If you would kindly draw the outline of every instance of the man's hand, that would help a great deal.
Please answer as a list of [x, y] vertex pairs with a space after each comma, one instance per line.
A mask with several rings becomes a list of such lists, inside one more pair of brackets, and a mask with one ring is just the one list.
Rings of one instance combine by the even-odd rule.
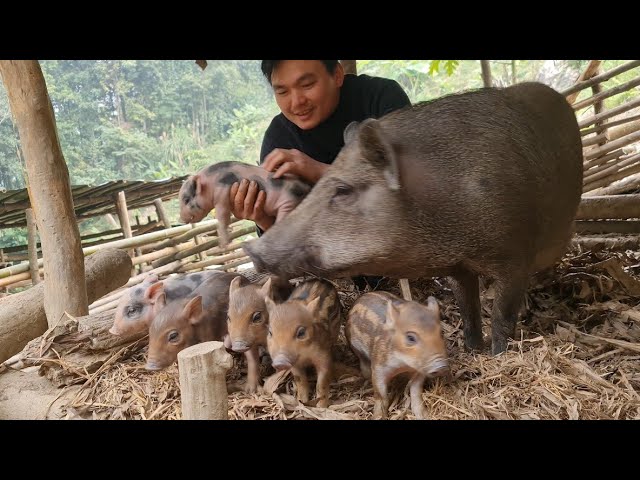
[[296, 149], [285, 149], [277, 148], [266, 155], [262, 166], [268, 171], [275, 171], [274, 178], [278, 178], [287, 173], [293, 174], [298, 176], [310, 183], [315, 184], [322, 176], [326, 171], [329, 166], [315, 160]]
[[266, 192], [258, 190], [257, 182], [244, 179], [239, 183], [234, 183], [230, 190], [230, 199], [231, 211], [236, 218], [252, 220], [264, 231], [271, 227], [275, 222], [275, 217], [268, 216], [264, 211], [264, 206], [266, 198]]

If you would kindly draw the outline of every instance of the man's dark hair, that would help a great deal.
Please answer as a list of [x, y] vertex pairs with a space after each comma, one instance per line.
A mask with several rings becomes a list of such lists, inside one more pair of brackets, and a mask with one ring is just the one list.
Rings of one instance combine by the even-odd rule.
[[[262, 72], [271, 85], [271, 76], [273, 69], [283, 60], [262, 60], [261, 64], [261, 68]], [[334, 74], [339, 61], [337, 60], [320, 60], [324, 65], [328, 72], [332, 75]]]

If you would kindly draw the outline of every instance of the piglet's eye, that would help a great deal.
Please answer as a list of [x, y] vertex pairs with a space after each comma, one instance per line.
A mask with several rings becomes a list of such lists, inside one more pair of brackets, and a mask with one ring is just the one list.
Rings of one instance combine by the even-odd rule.
[[415, 334], [411, 333], [407, 333], [406, 336], [405, 335], [407, 345], [415, 345], [417, 342], [417, 338]]
[[302, 326], [299, 326], [296, 332], [296, 338], [299, 339], [304, 338], [304, 337], [306, 333], [306, 328]]
[[260, 323], [262, 319], [262, 317], [261, 312], [255, 312], [252, 317], [252, 322], [255, 323]]
[[168, 338], [167, 336], [169, 342], [174, 343], [178, 340], [179, 336], [179, 332], [177, 330], [173, 330], [168, 334]]

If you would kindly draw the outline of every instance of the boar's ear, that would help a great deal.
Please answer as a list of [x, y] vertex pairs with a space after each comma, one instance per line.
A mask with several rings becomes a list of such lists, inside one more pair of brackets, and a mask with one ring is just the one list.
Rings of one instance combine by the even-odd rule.
[[260, 295], [265, 297], [266, 298], [272, 298], [272, 279], [273, 278], [269, 277], [260, 290]]
[[344, 143], [346, 144], [348, 143], [354, 138], [357, 131], [358, 130], [359, 122], [355, 121], [352, 121], [352, 122], [348, 124], [344, 131], [343, 135], [344, 139]]
[[164, 293], [164, 282], [158, 282], [151, 285], [145, 292], [145, 299], [149, 300], [152, 304], [156, 302], [159, 294]]
[[317, 310], [320, 303], [320, 298], [319, 296], [312, 299], [314, 300], [309, 301], [306, 305], [307, 310], [313, 315], [315, 316]]
[[230, 295], [238, 289], [240, 288], [240, 283], [241, 285], [242, 278], [238, 276], [233, 279], [230, 284], [229, 289], [229, 293]]
[[359, 133], [359, 143], [362, 154], [370, 163], [383, 171], [383, 175], [390, 190], [399, 190], [400, 184], [396, 154], [385, 133], [380, 126], [380, 123], [374, 119], [368, 119], [363, 121]]
[[396, 319], [398, 314], [398, 310], [393, 301], [389, 301], [387, 305], [387, 312], [384, 325], [384, 328], [390, 329], [394, 327], [396, 323]]
[[275, 307], [276, 305], [274, 301], [269, 297], [265, 297], [265, 303], [267, 310], [267, 311], [271, 316], [271, 313]]
[[427, 308], [435, 315], [439, 318], [440, 314], [440, 310], [439, 305], [437, 301], [434, 296], [429, 296], [427, 300]]
[[185, 306], [183, 310], [184, 314], [188, 317], [191, 324], [197, 324], [201, 319], [202, 315], [202, 296], [197, 295], [188, 302]]

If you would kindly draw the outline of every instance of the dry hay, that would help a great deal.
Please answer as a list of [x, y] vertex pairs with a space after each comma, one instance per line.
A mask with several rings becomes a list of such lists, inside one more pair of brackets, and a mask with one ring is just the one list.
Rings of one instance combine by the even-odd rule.
[[[473, 354], [464, 350], [461, 318], [451, 292], [443, 279], [425, 279], [410, 283], [414, 300], [425, 301], [428, 295], [434, 295], [440, 302], [445, 337], [452, 367], [451, 379], [426, 381], [423, 397], [429, 419], [640, 419], [640, 308], [639, 253], [583, 252], [573, 249], [553, 271], [538, 275], [532, 282], [526, 296], [527, 314], [518, 325], [518, 340], [510, 343], [509, 351], [496, 357], [486, 354]], [[132, 419], [181, 419], [177, 364], [159, 372], [145, 371], [146, 347], [120, 349], [116, 359], [109, 359], [91, 375], [78, 375], [78, 381], [85, 384], [67, 408], [67, 418]], [[246, 379], [246, 367], [243, 356], [237, 356], [227, 375], [229, 390], [229, 419], [370, 419], [373, 411], [373, 393], [371, 382], [352, 374], [344, 375], [331, 386], [331, 405], [327, 409], [303, 405], [295, 399], [295, 388], [290, 374], [282, 381], [271, 377], [260, 394], [247, 394], [234, 387]], [[392, 382], [389, 415], [391, 419], [412, 419], [407, 383], [398, 378]], [[490, 333], [489, 319], [493, 300], [493, 289], [488, 285], [482, 292], [483, 329], [486, 338]], [[355, 367], [358, 361], [347, 347], [342, 333], [334, 352], [343, 365]], [[349, 281], [340, 281], [338, 285], [345, 310], [351, 307], [358, 295]], [[400, 294], [397, 282], [389, 282], [384, 289]], [[274, 373], [267, 365], [262, 365], [263, 374]]]

